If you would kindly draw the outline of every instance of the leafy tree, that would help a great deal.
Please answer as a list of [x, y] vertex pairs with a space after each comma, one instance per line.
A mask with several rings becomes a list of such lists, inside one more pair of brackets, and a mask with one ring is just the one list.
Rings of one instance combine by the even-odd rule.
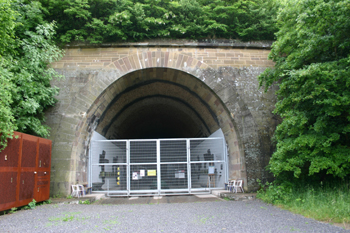
[[275, 30], [276, 8], [275, 0], [268, 1], [258, 0], [232, 0], [228, 1], [218, 0], [180, 0], [174, 1], [166, 0], [55, 0], [39, 0], [46, 10], [45, 17], [48, 21], [56, 20], [57, 24], [58, 42], [67, 43], [74, 41], [86, 41], [91, 43], [116, 42], [121, 40], [128, 41], [135, 41], [150, 38], [233, 38], [247, 40], [273, 39]]
[[53, 39], [55, 23], [44, 23], [40, 3], [35, 1], [27, 2], [20, 0], [13, 1], [7, 0], [0, 0], [0, 33], [2, 33], [0, 41], [0, 132], [0, 149], [6, 148], [7, 138], [12, 138], [14, 130], [45, 137], [49, 135], [49, 128], [43, 124], [44, 118], [44, 110], [53, 105], [56, 101], [54, 97], [59, 90], [55, 87], [51, 87], [50, 80], [54, 77], [59, 75], [52, 69], [47, 67], [49, 63], [54, 61], [62, 56], [62, 51], [55, 46], [52, 40]]
[[288, 1], [278, 15], [278, 24], [279, 30], [276, 35], [277, 39], [269, 56], [276, 63], [274, 69], [266, 70], [260, 77], [260, 84], [267, 88], [276, 82], [279, 86], [278, 97], [275, 113], [280, 115], [283, 119], [282, 123], [277, 127], [275, 134], [277, 148], [270, 161], [269, 168], [276, 177], [292, 177], [309, 179], [311, 175], [313, 179], [322, 180], [329, 176], [343, 178], [349, 175], [350, 169], [350, 37], [350, 0], [296, 0]]

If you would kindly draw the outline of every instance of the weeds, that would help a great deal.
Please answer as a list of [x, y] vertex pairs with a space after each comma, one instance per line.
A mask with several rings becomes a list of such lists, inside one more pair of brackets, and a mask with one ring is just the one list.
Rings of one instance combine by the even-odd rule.
[[84, 201], [79, 201], [79, 204], [91, 204], [90, 200], [86, 200]]
[[60, 193], [53, 195], [53, 198], [61, 198], [62, 196], [62, 194]]
[[18, 208], [15, 207], [11, 208], [12, 209], [8, 212], [11, 214], [16, 213], [17, 209]]
[[64, 222], [73, 221], [76, 215], [80, 214], [82, 212], [70, 212], [72, 213], [68, 213], [63, 216], [64, 217], [49, 218], [49, 221], [54, 222], [60, 222], [60, 221]]
[[345, 185], [335, 188], [321, 185], [316, 187], [311, 186], [303, 187], [290, 187], [287, 185], [282, 185], [278, 186], [270, 183], [264, 186], [262, 190], [259, 191], [257, 197], [268, 203], [274, 204], [298, 214], [301, 214], [307, 217], [313, 218], [317, 220], [330, 222], [343, 223], [350, 223], [350, 197], [349, 188]]
[[36, 202], [34, 198], [32, 201], [32, 203], [31, 201], [28, 205], [30, 209], [35, 209], [36, 205]]
[[51, 204], [52, 202], [51, 198], [50, 198], [42, 203], [46, 204]]

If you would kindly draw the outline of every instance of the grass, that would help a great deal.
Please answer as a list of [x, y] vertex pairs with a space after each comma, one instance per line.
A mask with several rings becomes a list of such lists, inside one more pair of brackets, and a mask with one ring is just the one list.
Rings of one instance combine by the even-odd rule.
[[300, 214], [306, 217], [312, 218], [320, 221], [324, 221], [332, 223], [350, 223], [350, 192], [346, 184], [341, 187], [334, 188], [328, 187], [318, 187], [294, 188], [290, 190], [283, 195], [279, 195], [278, 198], [271, 199], [271, 195], [275, 194], [273, 190], [269, 195], [269, 189], [263, 194], [259, 193], [258, 197], [267, 202], [273, 203], [282, 208], [289, 210], [294, 213]]
[[350, 223], [350, 193], [345, 191], [341, 189], [334, 190], [328, 189], [319, 189], [315, 191], [314, 189], [308, 189], [303, 192], [293, 192], [293, 199], [285, 204], [284, 207], [290, 210], [295, 213], [301, 214], [307, 217], [310, 217], [318, 220], [325, 221], [340, 223]]
[[50, 216], [49, 221], [54, 222], [61, 222], [59, 221], [65, 222], [72, 221], [76, 218], [77, 220], [76, 215], [78, 215], [82, 212], [69, 212], [65, 214], [63, 215], [65, 216], [57, 217], [51, 217]]

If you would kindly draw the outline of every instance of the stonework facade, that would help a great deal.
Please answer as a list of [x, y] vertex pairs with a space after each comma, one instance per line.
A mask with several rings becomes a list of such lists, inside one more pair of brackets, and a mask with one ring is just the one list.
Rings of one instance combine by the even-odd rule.
[[[268, 58], [270, 44], [230, 43], [205, 42], [201, 43], [177, 42], [165, 42], [159, 43], [138, 43], [103, 45], [99, 47], [79, 46], [67, 47], [64, 58], [51, 66], [66, 78], [51, 83], [60, 88], [59, 102], [47, 112], [47, 124], [52, 128], [50, 138], [53, 142], [52, 161], [51, 194], [69, 193], [71, 184], [86, 182], [89, 144], [92, 131], [96, 130], [107, 138], [115, 139], [132, 137], [131, 133], [136, 131], [134, 125], [139, 124], [138, 129], [143, 127], [140, 122], [149, 120], [157, 114], [164, 116], [158, 119], [179, 135], [190, 135], [194, 137], [206, 137], [221, 127], [224, 133], [229, 155], [229, 178], [243, 178], [245, 188], [253, 191], [256, 187], [256, 179], [267, 179], [265, 168], [272, 153], [271, 138], [278, 120], [272, 113], [276, 100], [274, 87], [265, 94], [263, 88], [259, 88], [257, 77], [268, 67], [273, 67], [273, 63]], [[171, 123], [181, 125], [180, 129], [170, 127]], [[148, 130], [145, 125], [144, 131]]]

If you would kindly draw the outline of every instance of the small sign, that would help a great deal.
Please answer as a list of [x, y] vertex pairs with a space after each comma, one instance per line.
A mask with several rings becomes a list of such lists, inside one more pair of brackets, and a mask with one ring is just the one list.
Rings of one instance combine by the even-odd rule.
[[134, 180], [138, 180], [138, 176], [137, 172], [133, 172], [132, 179]]
[[147, 176], [156, 176], [156, 170], [147, 170]]
[[209, 166], [208, 169], [208, 174], [215, 174], [215, 166]]
[[181, 179], [185, 178], [185, 173], [184, 172], [180, 172], [179, 175], [180, 180]]
[[145, 176], [145, 170], [140, 170], [140, 176], [143, 177]]
[[185, 170], [177, 170], [179, 171], [175, 171], [175, 178], [177, 178], [181, 179], [185, 178]]

